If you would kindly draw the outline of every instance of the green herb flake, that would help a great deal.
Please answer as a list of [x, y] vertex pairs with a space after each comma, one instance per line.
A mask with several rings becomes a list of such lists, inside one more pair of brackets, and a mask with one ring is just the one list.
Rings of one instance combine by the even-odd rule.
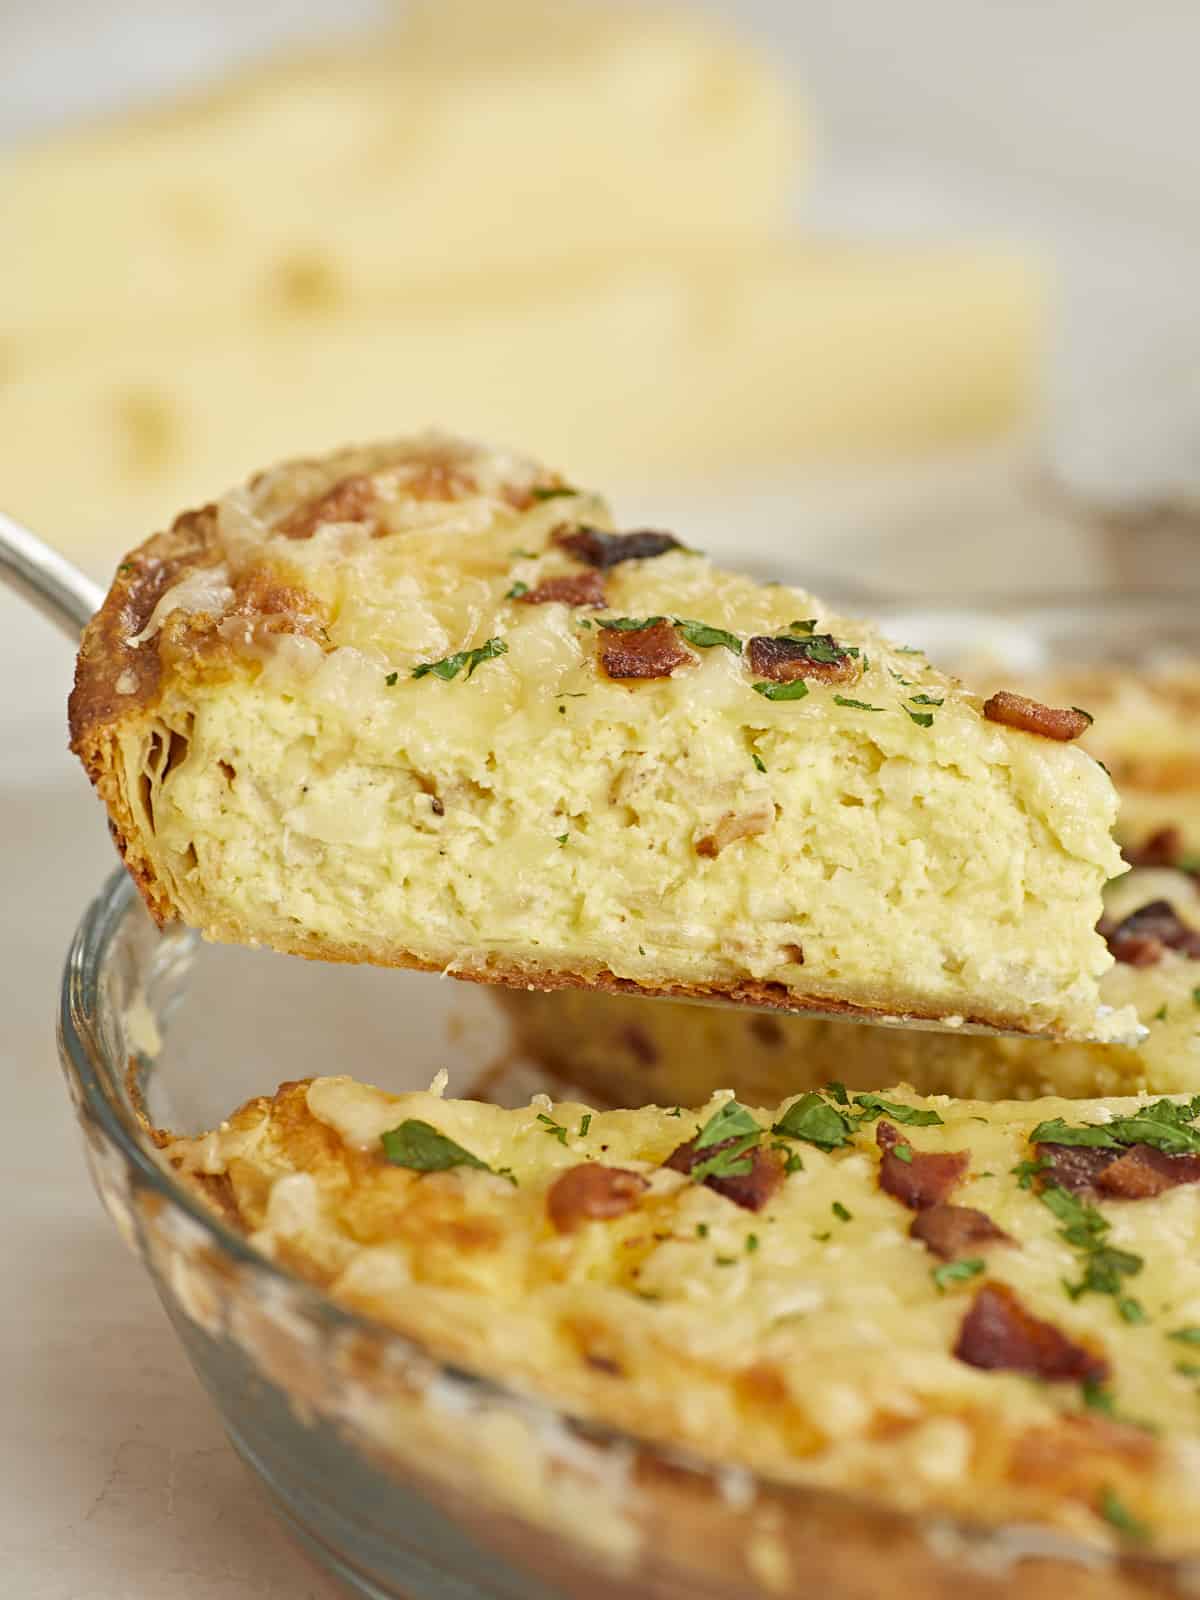
[[116, 569], [118, 575], [126, 575], [134, 570], [132, 562], [121, 562]]
[[1195, 1378], [1200, 1377], [1200, 1364], [1193, 1362], [1180, 1362], [1175, 1364], [1174, 1371], [1180, 1375], [1189, 1378]]
[[1081, 1388], [1082, 1397], [1085, 1407], [1109, 1417], [1115, 1417], [1115, 1403], [1111, 1392], [1095, 1379], [1089, 1378], [1083, 1381]]
[[682, 1107], [677, 1105], [666, 1113], [667, 1116], [674, 1118], [680, 1118], [682, 1115]]
[[752, 1153], [762, 1138], [763, 1130], [747, 1109], [732, 1099], [718, 1109], [697, 1132], [693, 1147], [696, 1152], [724, 1146], [692, 1167], [689, 1176], [695, 1182], [703, 1182], [707, 1177], [724, 1178], [748, 1175], [752, 1169]]
[[898, 646], [892, 646], [896, 653], [915, 656], [924, 654], [924, 651], [916, 647]]
[[1075, 1129], [1060, 1119], [1053, 1119], [1038, 1126], [1030, 1136], [1033, 1143], [1057, 1143], [1104, 1148], [1115, 1148], [1143, 1142], [1169, 1155], [1200, 1153], [1200, 1131], [1192, 1124], [1200, 1109], [1200, 1096], [1180, 1105], [1164, 1098], [1140, 1108], [1132, 1116], [1117, 1118], [1103, 1125], [1085, 1125]]
[[891, 1153], [904, 1164], [912, 1164], [913, 1156], [912, 1146], [905, 1144], [899, 1144], [894, 1146]]
[[815, 1092], [809, 1092], [793, 1102], [772, 1129], [773, 1133], [811, 1143], [821, 1149], [830, 1150], [849, 1144], [854, 1128], [850, 1119]]
[[693, 646], [706, 649], [721, 646], [738, 655], [742, 655], [742, 642], [737, 636], [727, 631], [699, 621], [677, 617], [673, 620], [686, 641]]
[[1100, 1515], [1113, 1527], [1126, 1538], [1137, 1541], [1144, 1541], [1149, 1538], [1149, 1528], [1134, 1516], [1111, 1488], [1105, 1488], [1102, 1493], [1099, 1505]]
[[597, 625], [602, 629], [609, 631], [628, 632], [644, 631], [667, 620], [663, 615], [641, 618], [624, 617], [599, 620]]
[[704, 1239], [708, 1237], [709, 1233], [709, 1223], [701, 1221], [696, 1226], [696, 1233], [699, 1238]]
[[1139, 1273], [1145, 1264], [1141, 1257], [1105, 1244], [1110, 1225], [1100, 1212], [1057, 1184], [1048, 1184], [1039, 1195], [1039, 1199], [1061, 1222], [1060, 1236], [1081, 1255], [1082, 1277], [1074, 1283], [1064, 1281], [1063, 1287], [1072, 1300], [1077, 1300], [1087, 1293], [1108, 1294], [1116, 1300], [1118, 1313], [1128, 1322], [1143, 1321], [1145, 1315], [1139, 1302], [1123, 1294], [1124, 1280]]
[[385, 675], [385, 682], [386, 686], [391, 687], [395, 686], [398, 680], [398, 671], [393, 671]]
[[738, 1258], [729, 1256], [721, 1256], [714, 1257], [714, 1264], [718, 1267], [728, 1267], [736, 1264]]
[[816, 626], [816, 618], [796, 619], [787, 624], [787, 632], [797, 634], [812, 634]]
[[944, 704], [944, 697], [933, 697], [926, 693], [919, 693], [909, 697], [911, 703], [916, 705], [939, 707]]
[[493, 1170], [483, 1161], [427, 1122], [417, 1119], [408, 1119], [380, 1136], [385, 1158], [390, 1164], [421, 1172], [444, 1171], [461, 1165], [487, 1171]]
[[1152, 1020], [1163, 1021], [1167, 1019], [1167, 1005], [1165, 1001], [1153, 1014]]
[[765, 774], [767, 771], [765, 764], [757, 752], [752, 752], [752, 761], [756, 769], [761, 773]]
[[516, 580], [505, 595], [505, 599], [517, 599], [529, 592], [530, 588], [529, 584], [520, 580]]
[[1140, 1302], [1131, 1297], [1123, 1297], [1117, 1301], [1118, 1312], [1124, 1321], [1132, 1325], [1139, 1325], [1145, 1323], [1148, 1319], [1147, 1314]]
[[828, 1242], [833, 1235], [828, 1231], [811, 1235], [815, 1242]]
[[759, 1247], [759, 1238], [757, 1234], [751, 1233], [747, 1235], [745, 1243], [745, 1249], [747, 1254], [755, 1253]]
[[948, 1285], [969, 1280], [985, 1272], [986, 1262], [981, 1258], [970, 1258], [946, 1263], [932, 1269], [931, 1276], [939, 1291], [944, 1293]]
[[1050, 1160], [1043, 1158], [1039, 1158], [1035, 1160], [1023, 1160], [1011, 1169], [1011, 1175], [1018, 1179], [1018, 1186], [1024, 1190], [1029, 1190], [1032, 1186], [1034, 1177], [1053, 1166]]
[[508, 649], [507, 643], [501, 638], [493, 637], [477, 648], [459, 652], [435, 662], [422, 663], [413, 669], [412, 678], [419, 679], [431, 674], [445, 681], [452, 681], [465, 667], [468, 680], [480, 664], [506, 654]]
[[1193, 1004], [1198, 1008], [1200, 1008], [1200, 986], [1193, 989], [1192, 994]]
[[932, 727], [933, 722], [933, 712], [918, 712], [912, 710], [905, 705], [904, 709], [909, 718], [917, 725], [926, 728]]
[[560, 1124], [544, 1113], [539, 1113], [536, 1120], [543, 1125], [543, 1130], [553, 1136], [565, 1147], [567, 1141], [568, 1131], [566, 1127]]
[[789, 1149], [787, 1145], [782, 1142], [772, 1144], [771, 1149], [784, 1157], [784, 1175], [789, 1176], [798, 1171], [804, 1171], [803, 1159], [798, 1152]]
[[835, 1217], [844, 1222], [852, 1221], [852, 1214], [839, 1200], [832, 1203], [831, 1209]]
[[592, 1120], [592, 1113], [588, 1112], [582, 1116], [578, 1132], [578, 1137], [582, 1138], [587, 1136]]
[[755, 692], [772, 701], [782, 701], [799, 700], [807, 697], [809, 692], [807, 684], [802, 677], [786, 683], [768, 682], [755, 682], [752, 686]]
[[849, 1106], [850, 1102], [848, 1093], [844, 1084], [836, 1080], [831, 1080], [823, 1086], [823, 1092], [840, 1105]]
[[834, 703], [842, 707], [871, 712], [882, 712], [885, 708], [876, 706], [851, 698], [835, 694], [833, 697]]
[[567, 485], [557, 486], [536, 486], [530, 490], [531, 497], [534, 501], [543, 502], [562, 497], [572, 497], [577, 496], [582, 492], [575, 488]]
[[854, 1103], [864, 1114], [862, 1120], [867, 1121], [883, 1115], [900, 1124], [915, 1126], [930, 1126], [943, 1125], [943, 1119], [935, 1110], [912, 1106], [886, 1099], [874, 1093], [854, 1095]]
[[1173, 1341], [1189, 1345], [1200, 1345], [1200, 1326], [1190, 1325], [1169, 1332], [1167, 1337]]
[[569, 833], [565, 833], [556, 837], [556, 841], [560, 846], [565, 845], [569, 838]]

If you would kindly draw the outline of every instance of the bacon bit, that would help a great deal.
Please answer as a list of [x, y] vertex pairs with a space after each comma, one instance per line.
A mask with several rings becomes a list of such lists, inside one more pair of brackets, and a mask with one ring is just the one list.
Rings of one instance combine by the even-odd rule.
[[653, 1067], [659, 1061], [659, 1051], [654, 1041], [639, 1024], [631, 1023], [624, 1026], [620, 1029], [617, 1037], [620, 1044], [630, 1052], [642, 1067]]
[[958, 1259], [990, 1244], [1015, 1244], [1014, 1240], [984, 1213], [974, 1208], [938, 1203], [922, 1211], [914, 1218], [910, 1228], [911, 1236], [923, 1242], [929, 1251], [944, 1260]]
[[767, 806], [754, 811], [740, 813], [726, 812], [718, 821], [711, 832], [698, 839], [695, 848], [698, 855], [708, 858], [716, 858], [726, 846], [741, 838], [764, 834], [772, 827], [775, 819], [774, 806]]
[[694, 662], [695, 658], [681, 643], [674, 627], [664, 620], [640, 630], [602, 630], [600, 646], [601, 663], [607, 675], [614, 679], [647, 679], [671, 676], [676, 668]]
[[561, 576], [544, 579], [534, 587], [517, 597], [520, 604], [533, 605], [559, 602], [578, 607], [604, 608], [607, 604], [603, 581], [598, 572], [588, 572], [569, 576]]
[[1200, 1155], [1170, 1155], [1144, 1144], [1137, 1144], [1130, 1147], [1102, 1170], [1097, 1179], [1097, 1187], [1104, 1193], [1113, 1197], [1133, 1200], [1155, 1196], [1171, 1188], [1200, 1181]]
[[642, 1175], [625, 1169], [615, 1168], [585, 1161], [571, 1168], [556, 1179], [547, 1192], [546, 1205], [551, 1222], [560, 1233], [574, 1232], [584, 1221], [613, 1219], [632, 1210], [649, 1183]]
[[[750, 1171], [744, 1174], [725, 1177], [709, 1175], [702, 1180], [705, 1185], [745, 1209], [758, 1212], [767, 1204], [783, 1181], [784, 1171], [777, 1159], [770, 1153], [757, 1147], [746, 1153], [751, 1164]], [[679, 1146], [662, 1165], [688, 1175], [695, 1166], [737, 1143], [735, 1137], [697, 1151], [694, 1138]]]
[[684, 546], [670, 533], [641, 530], [624, 534], [607, 532], [590, 526], [555, 533], [556, 542], [573, 555], [595, 568], [606, 569], [628, 560], [653, 558]]
[[1192, 928], [1181, 919], [1168, 901], [1161, 899], [1149, 902], [1115, 925], [1107, 918], [1101, 918], [1098, 929], [1116, 960], [1137, 967], [1153, 965], [1161, 959], [1164, 950], [1175, 950], [1192, 959], [1200, 959], [1200, 931]]
[[355, 474], [340, 480], [316, 500], [296, 508], [279, 525], [276, 531], [291, 539], [310, 539], [321, 525], [335, 523], [371, 523], [375, 521], [373, 512], [376, 496], [376, 487], [370, 476]]
[[1076, 708], [1051, 708], [1023, 695], [1001, 690], [994, 694], [984, 703], [983, 714], [987, 719], [1007, 726], [1062, 742], [1078, 739], [1094, 721], [1091, 716]]
[[[781, 683], [788, 683], [800, 678], [824, 682], [845, 682], [858, 677], [857, 661], [828, 634], [815, 634], [805, 639], [763, 636], [754, 636], [749, 640], [748, 655], [751, 671], [758, 677]], [[832, 661], [814, 660], [809, 652], [814, 645], [836, 653], [836, 659]]]
[[[967, 1152], [918, 1152], [891, 1122], [879, 1121], [875, 1138], [883, 1154], [879, 1170], [879, 1187], [913, 1210], [922, 1211], [941, 1204], [966, 1173], [970, 1159]], [[902, 1144], [911, 1150], [911, 1160], [906, 1162], [894, 1154], [895, 1147]]]
[[1131, 867], [1175, 867], [1184, 853], [1184, 844], [1182, 832], [1178, 826], [1168, 825], [1153, 832], [1138, 846], [1125, 846], [1122, 853]]
[[977, 1292], [971, 1307], [964, 1319], [952, 1354], [966, 1364], [982, 1370], [1018, 1371], [1047, 1381], [1104, 1382], [1111, 1372], [1106, 1358], [1069, 1339], [1057, 1327], [1034, 1316], [1007, 1285], [986, 1282]]
[[1051, 1143], [1039, 1143], [1035, 1148], [1039, 1158], [1050, 1163], [1039, 1176], [1041, 1182], [1051, 1182], [1073, 1193], [1079, 1193], [1092, 1190], [1100, 1173], [1117, 1157], [1117, 1151], [1097, 1147], [1069, 1146]]

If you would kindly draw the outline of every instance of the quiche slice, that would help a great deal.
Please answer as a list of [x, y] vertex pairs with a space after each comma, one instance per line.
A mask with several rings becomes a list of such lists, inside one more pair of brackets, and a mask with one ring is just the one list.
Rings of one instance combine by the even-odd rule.
[[852, 1097], [836, 1085], [755, 1111], [722, 1094], [697, 1110], [599, 1111], [542, 1097], [515, 1111], [426, 1093], [391, 1095], [343, 1077], [288, 1084], [198, 1139], [160, 1137], [163, 1159], [257, 1247], [353, 1308], [417, 1340], [435, 1355], [590, 1418], [722, 1464], [916, 1511], [1049, 1527], [1103, 1547], [1124, 1546], [1148, 1554], [1195, 1550], [1200, 1494], [1196, 1345], [1200, 1344], [1200, 1100], [988, 1102], [922, 1098], [906, 1088]]
[[[820, 1086], [833, 1075], [859, 1090], [879, 1089], [903, 1080], [923, 1093], [992, 1099], [1200, 1092], [1200, 884], [1194, 876], [1167, 868], [1136, 867], [1107, 887], [1102, 929], [1116, 962], [1100, 981], [1101, 998], [1116, 1009], [1132, 1004], [1147, 1032], [1141, 1046], [857, 1027], [834, 1021], [677, 1004], [646, 1006], [635, 996], [566, 991], [547, 994], [509, 991], [499, 993], [519, 1058], [557, 1080], [613, 1106], [697, 1104], [724, 1087], [757, 1104]], [[488, 1093], [505, 1088], [504, 1068], [483, 1086]]]
[[1103, 882], [1123, 868], [1110, 834], [1117, 798], [1102, 767], [1072, 743], [1088, 718], [1000, 693], [986, 703], [866, 625], [836, 617], [803, 591], [721, 571], [669, 531], [613, 528], [605, 503], [531, 462], [435, 435], [289, 463], [259, 476], [131, 553], [83, 641], [70, 708], [72, 742], [107, 805], [118, 846], [156, 918], [181, 918], [214, 939], [263, 944], [309, 957], [425, 968], [536, 989], [577, 984], [861, 1017], [930, 1019], [1056, 1036], [1130, 1037], [1135, 1016], [1103, 1005], [1096, 983], [1113, 959], [1095, 930]]

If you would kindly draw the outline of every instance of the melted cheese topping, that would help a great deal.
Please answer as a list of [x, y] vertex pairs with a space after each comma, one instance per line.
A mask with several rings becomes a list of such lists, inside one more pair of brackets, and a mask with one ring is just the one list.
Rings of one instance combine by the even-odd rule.
[[[981, 1210], [1015, 1241], [976, 1252], [985, 1267], [971, 1278], [933, 1277], [939, 1261], [908, 1233], [913, 1214], [880, 1187], [873, 1124], [833, 1152], [790, 1140], [802, 1163], [757, 1213], [661, 1165], [725, 1100], [721, 1095], [696, 1112], [598, 1112], [541, 1098], [515, 1111], [427, 1094], [390, 1095], [341, 1077], [284, 1087], [274, 1099], [253, 1101], [215, 1134], [169, 1144], [165, 1158], [180, 1171], [223, 1183], [239, 1220], [261, 1249], [326, 1286], [335, 1298], [427, 1343], [435, 1352], [580, 1412], [713, 1458], [797, 1481], [853, 1490], [913, 1509], [947, 1508], [985, 1519], [1047, 1522], [1100, 1542], [1114, 1537], [1102, 1511], [1115, 1500], [1165, 1548], [1193, 1542], [1200, 1487], [1188, 1464], [1196, 1448], [1197, 1381], [1174, 1331], [1200, 1324], [1200, 1189], [1184, 1185], [1150, 1200], [1098, 1202], [1114, 1246], [1142, 1260], [1122, 1291], [1137, 1298], [1144, 1320], [1125, 1320], [1111, 1294], [1063, 1292], [1081, 1276], [1081, 1253], [1063, 1237], [1060, 1221], [1011, 1170], [1033, 1154], [1028, 1137], [1038, 1122], [1059, 1115], [1074, 1125], [1131, 1113], [1142, 1101], [1007, 1103], [923, 1101], [906, 1088], [891, 1091], [892, 1103], [937, 1112], [939, 1125], [901, 1127], [915, 1151], [967, 1151], [970, 1168], [950, 1200]], [[1032, 1313], [1109, 1361], [1112, 1419], [1088, 1409], [1079, 1385], [972, 1367], [952, 1354], [963, 1319], [983, 1281], [1010, 1285]], [[643, 1174], [647, 1187], [628, 1213], [559, 1233], [547, 1215], [547, 1190], [566, 1170], [589, 1160]], [[380, 1136], [410, 1118], [426, 1121], [491, 1168], [419, 1173], [386, 1162]], [[765, 1127], [779, 1114], [755, 1113]]]
[[[1095, 980], [1112, 962], [1094, 931], [1102, 882], [1122, 869], [1108, 832], [1117, 803], [1107, 776], [1082, 750], [985, 721], [977, 700], [924, 661], [800, 591], [722, 572], [685, 547], [606, 570], [607, 618], [691, 618], [747, 640], [801, 626], [832, 633], [854, 656], [851, 682], [811, 683], [804, 699], [757, 694], [746, 653], [697, 643], [673, 677], [614, 682], [599, 668], [597, 612], [519, 602], [522, 586], [590, 570], [551, 537], [561, 525], [611, 525], [598, 497], [567, 491], [533, 463], [441, 438], [424, 438], [281, 467], [219, 503], [220, 540], [234, 590], [251, 598], [218, 624], [215, 657], [164, 636], [165, 677], [154, 723], [130, 726], [123, 742], [128, 788], [157, 868], [186, 917], [212, 935], [355, 959], [583, 975], [606, 971], [644, 985], [770, 983], [819, 1000], [992, 1019], [1033, 1031], [1129, 1036], [1135, 1019], [1100, 1007]], [[444, 681], [427, 667], [492, 642], [494, 655]], [[289, 611], [325, 617], [324, 632], [289, 632]]]

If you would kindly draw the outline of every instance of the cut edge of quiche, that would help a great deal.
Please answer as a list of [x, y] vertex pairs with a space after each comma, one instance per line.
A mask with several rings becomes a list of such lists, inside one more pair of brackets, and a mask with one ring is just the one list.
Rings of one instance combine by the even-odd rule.
[[984, 704], [909, 648], [828, 611], [805, 591], [721, 571], [675, 535], [648, 528], [617, 533], [603, 501], [528, 460], [435, 434], [287, 463], [259, 476], [131, 552], [83, 640], [70, 707], [71, 742], [106, 804], [118, 848], [156, 919], [180, 918], [210, 937], [323, 959], [422, 968], [514, 987], [611, 989], [883, 1021], [917, 1021], [1058, 1037], [1136, 1039], [1135, 1014], [1104, 1007], [1096, 983], [1112, 960], [1096, 929], [1103, 883], [1124, 868], [1110, 834], [1117, 798], [1102, 768], [1073, 743], [1087, 715], [998, 693]]

